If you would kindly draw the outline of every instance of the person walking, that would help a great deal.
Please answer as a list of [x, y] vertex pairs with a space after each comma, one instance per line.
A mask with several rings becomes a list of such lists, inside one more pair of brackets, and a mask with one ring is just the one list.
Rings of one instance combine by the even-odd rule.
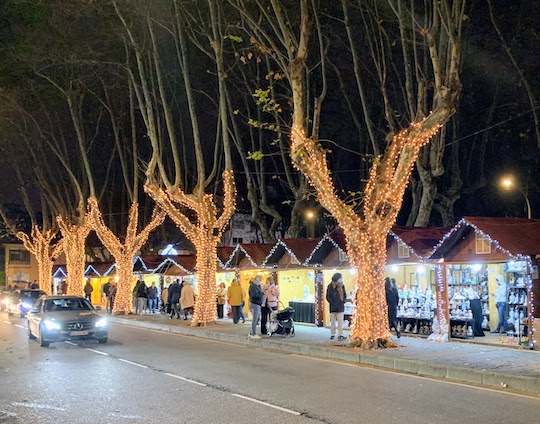
[[388, 315], [389, 329], [395, 328], [397, 338], [400, 338], [400, 332], [398, 328], [397, 321], [397, 312], [399, 301], [399, 294], [396, 286], [392, 282], [390, 278], [386, 277], [385, 280], [385, 288], [386, 298], [388, 311]]
[[161, 312], [165, 313], [170, 314], [170, 306], [168, 302], [168, 298], [169, 288], [164, 286], [161, 292], [161, 309], [160, 307]]
[[145, 283], [141, 279], [140, 283], [137, 288], [136, 299], [137, 303], [136, 304], [136, 309], [135, 313], [138, 314], [144, 314], [146, 311], [147, 302], [148, 294], [148, 289]]
[[506, 313], [507, 297], [507, 286], [504, 277], [501, 275], [497, 275], [496, 280], [498, 285], [495, 294], [491, 294], [494, 298], [496, 305], [498, 313], [498, 324], [495, 330], [490, 334], [506, 333], [507, 331]]
[[226, 299], [227, 291], [225, 287], [225, 283], [221, 282], [217, 290], [216, 296], [217, 308], [217, 313], [218, 319], [223, 319], [224, 315], [224, 308], [226, 301]]
[[183, 309], [184, 313], [184, 320], [188, 320], [188, 315], [193, 315], [195, 302], [195, 294], [193, 289], [191, 285], [185, 280], [182, 284], [180, 300], [180, 304]]
[[331, 334], [330, 338], [332, 341], [335, 337], [336, 329], [336, 321], [337, 323], [338, 340], [343, 340], [347, 338], [343, 336], [343, 328], [344, 308], [346, 297], [346, 292], [343, 283], [341, 273], [335, 273], [332, 277], [331, 283], [328, 285], [326, 293], [326, 299], [329, 303], [330, 311]]
[[261, 307], [261, 334], [265, 336], [268, 332], [267, 327], [267, 322], [269, 318], [271, 312], [277, 309], [278, 304], [279, 290], [275, 284], [272, 278], [266, 278], [266, 284], [262, 287], [263, 293], [263, 299]]
[[236, 277], [231, 283], [227, 290], [227, 296], [232, 309], [233, 323], [236, 324], [239, 322], [241, 309], [244, 302], [245, 296], [245, 291], [241, 286], [239, 281]]
[[158, 305], [157, 306], [158, 300], [158, 290], [155, 284], [155, 282], [152, 282], [150, 287], [148, 289], [148, 305], [149, 313], [155, 313]]
[[257, 275], [254, 279], [250, 280], [249, 293], [250, 309], [252, 316], [251, 330], [248, 337], [253, 339], [257, 339], [262, 338], [256, 334], [256, 330], [261, 312], [261, 306], [263, 299], [263, 292], [261, 286], [261, 277]]
[[113, 282], [110, 288], [108, 298], [108, 313], [111, 315], [114, 307], [115, 298], [117, 291], [117, 283]]
[[91, 303], [91, 295], [93, 291], [93, 287], [90, 282], [91, 281], [87, 281], [84, 287], [85, 298]]
[[[106, 304], [106, 311], [110, 310], [109, 309], [109, 303], [108, 305], [109, 299], [109, 295], [111, 288], [111, 284], [109, 279], [102, 287], [102, 301], [105, 300]], [[103, 298], [104, 296], [104, 300]]]
[[168, 302], [170, 309], [170, 315], [169, 319], [172, 319], [175, 315], [178, 320], [180, 317], [178, 306], [180, 300], [181, 288], [180, 284], [178, 279], [175, 279], [173, 283], [169, 286], [168, 293]]

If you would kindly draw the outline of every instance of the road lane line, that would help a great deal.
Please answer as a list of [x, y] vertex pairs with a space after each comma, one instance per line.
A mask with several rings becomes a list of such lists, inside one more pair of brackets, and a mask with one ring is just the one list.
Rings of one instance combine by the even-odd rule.
[[14, 326], [19, 328], [26, 329], [26, 327], [18, 324], [14, 324]]
[[263, 405], [294, 415], [299, 416], [301, 415], [301, 413], [285, 408], [265, 402], [252, 398], [237, 394], [232, 393], [232, 397], [233, 396], [246, 400]]
[[303, 355], [293, 354], [290, 356], [316, 361], [334, 363], [332, 364], [354, 367], [358, 369], [367, 369], [378, 372], [386, 373], [390, 373], [394, 375], [419, 379], [435, 382], [458, 386], [502, 394], [531, 399], [539, 400], [539, 396], [529, 395], [528, 394], [516, 393], [510, 390], [500, 390], [492, 388], [479, 386], [475, 385], [472, 383], [461, 382], [448, 380], [443, 377], [439, 378], [412, 374], [399, 370], [384, 369], [360, 363], [349, 363], [314, 357], [305, 356]]
[[78, 346], [77, 344], [70, 341], [65, 341], [65, 343], [70, 345], [77, 346]]
[[13, 324], [9, 321], [3, 320], [3, 322], [7, 324], [11, 325]]
[[164, 373], [164, 374], [169, 376], [175, 378], [191, 383], [195, 384], [200, 386], [207, 387], [207, 384], [201, 383], [184, 377], [169, 373]]
[[148, 366], [147, 366], [130, 361], [125, 359], [119, 358], [118, 359], [118, 360], [129, 364], [143, 368], [148, 369]]
[[109, 354], [108, 353], [93, 349], [89, 348], [85, 348], [85, 349], [98, 354], [105, 356], [109, 356]]
[[132, 419], [143, 419], [143, 417], [142, 416], [134, 415], [128, 415], [116, 412], [111, 412], [110, 411], [109, 416], [121, 418]]
[[15, 406], [21, 406], [29, 408], [42, 409], [52, 410], [59, 411], [66, 411], [66, 409], [46, 404], [39, 404], [24, 402], [13, 402], [12, 405]]

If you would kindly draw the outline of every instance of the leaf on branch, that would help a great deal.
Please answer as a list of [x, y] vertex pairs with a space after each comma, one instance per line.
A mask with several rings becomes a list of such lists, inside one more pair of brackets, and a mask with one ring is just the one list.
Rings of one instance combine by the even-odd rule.
[[258, 160], [262, 160], [264, 156], [264, 155], [261, 151], [249, 152], [248, 150], [248, 154], [247, 159]]
[[284, 200], [286, 201], [282, 201], [281, 204], [286, 205], [290, 205], [292, 204], [292, 200]]
[[231, 35], [228, 35], [224, 36], [224, 39], [228, 39], [234, 42], [239, 43], [243, 42], [243, 39], [239, 36]]

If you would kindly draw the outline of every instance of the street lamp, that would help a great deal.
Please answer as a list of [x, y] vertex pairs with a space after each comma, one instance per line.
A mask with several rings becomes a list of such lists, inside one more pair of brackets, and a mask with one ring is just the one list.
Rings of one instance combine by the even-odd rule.
[[501, 184], [502, 188], [508, 191], [515, 189], [517, 189], [524, 197], [526, 202], [527, 208], [527, 218], [531, 220], [532, 216], [531, 205], [527, 195], [526, 194], [520, 187], [515, 184], [513, 177], [507, 177], [501, 178]]
[[310, 238], [314, 238], [315, 213], [313, 211], [309, 210], [305, 212], [305, 217], [307, 229], [307, 237]]

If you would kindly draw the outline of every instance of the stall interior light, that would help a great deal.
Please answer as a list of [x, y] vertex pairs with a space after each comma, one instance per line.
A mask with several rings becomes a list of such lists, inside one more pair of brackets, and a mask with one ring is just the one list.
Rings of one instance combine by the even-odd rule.
[[352, 275], [356, 275], [358, 271], [357, 270], [356, 268], [351, 268], [350, 267], [349, 272]]
[[426, 270], [425, 266], [421, 265], [417, 266], [416, 270], [417, 274], [422, 276], [425, 275], [426, 271]]
[[391, 268], [391, 272], [396, 273], [397, 273], [399, 268], [398, 267], [397, 265], [392, 265]]
[[474, 272], [477, 272], [481, 270], [482, 266], [481, 264], [473, 264], [471, 267]]

